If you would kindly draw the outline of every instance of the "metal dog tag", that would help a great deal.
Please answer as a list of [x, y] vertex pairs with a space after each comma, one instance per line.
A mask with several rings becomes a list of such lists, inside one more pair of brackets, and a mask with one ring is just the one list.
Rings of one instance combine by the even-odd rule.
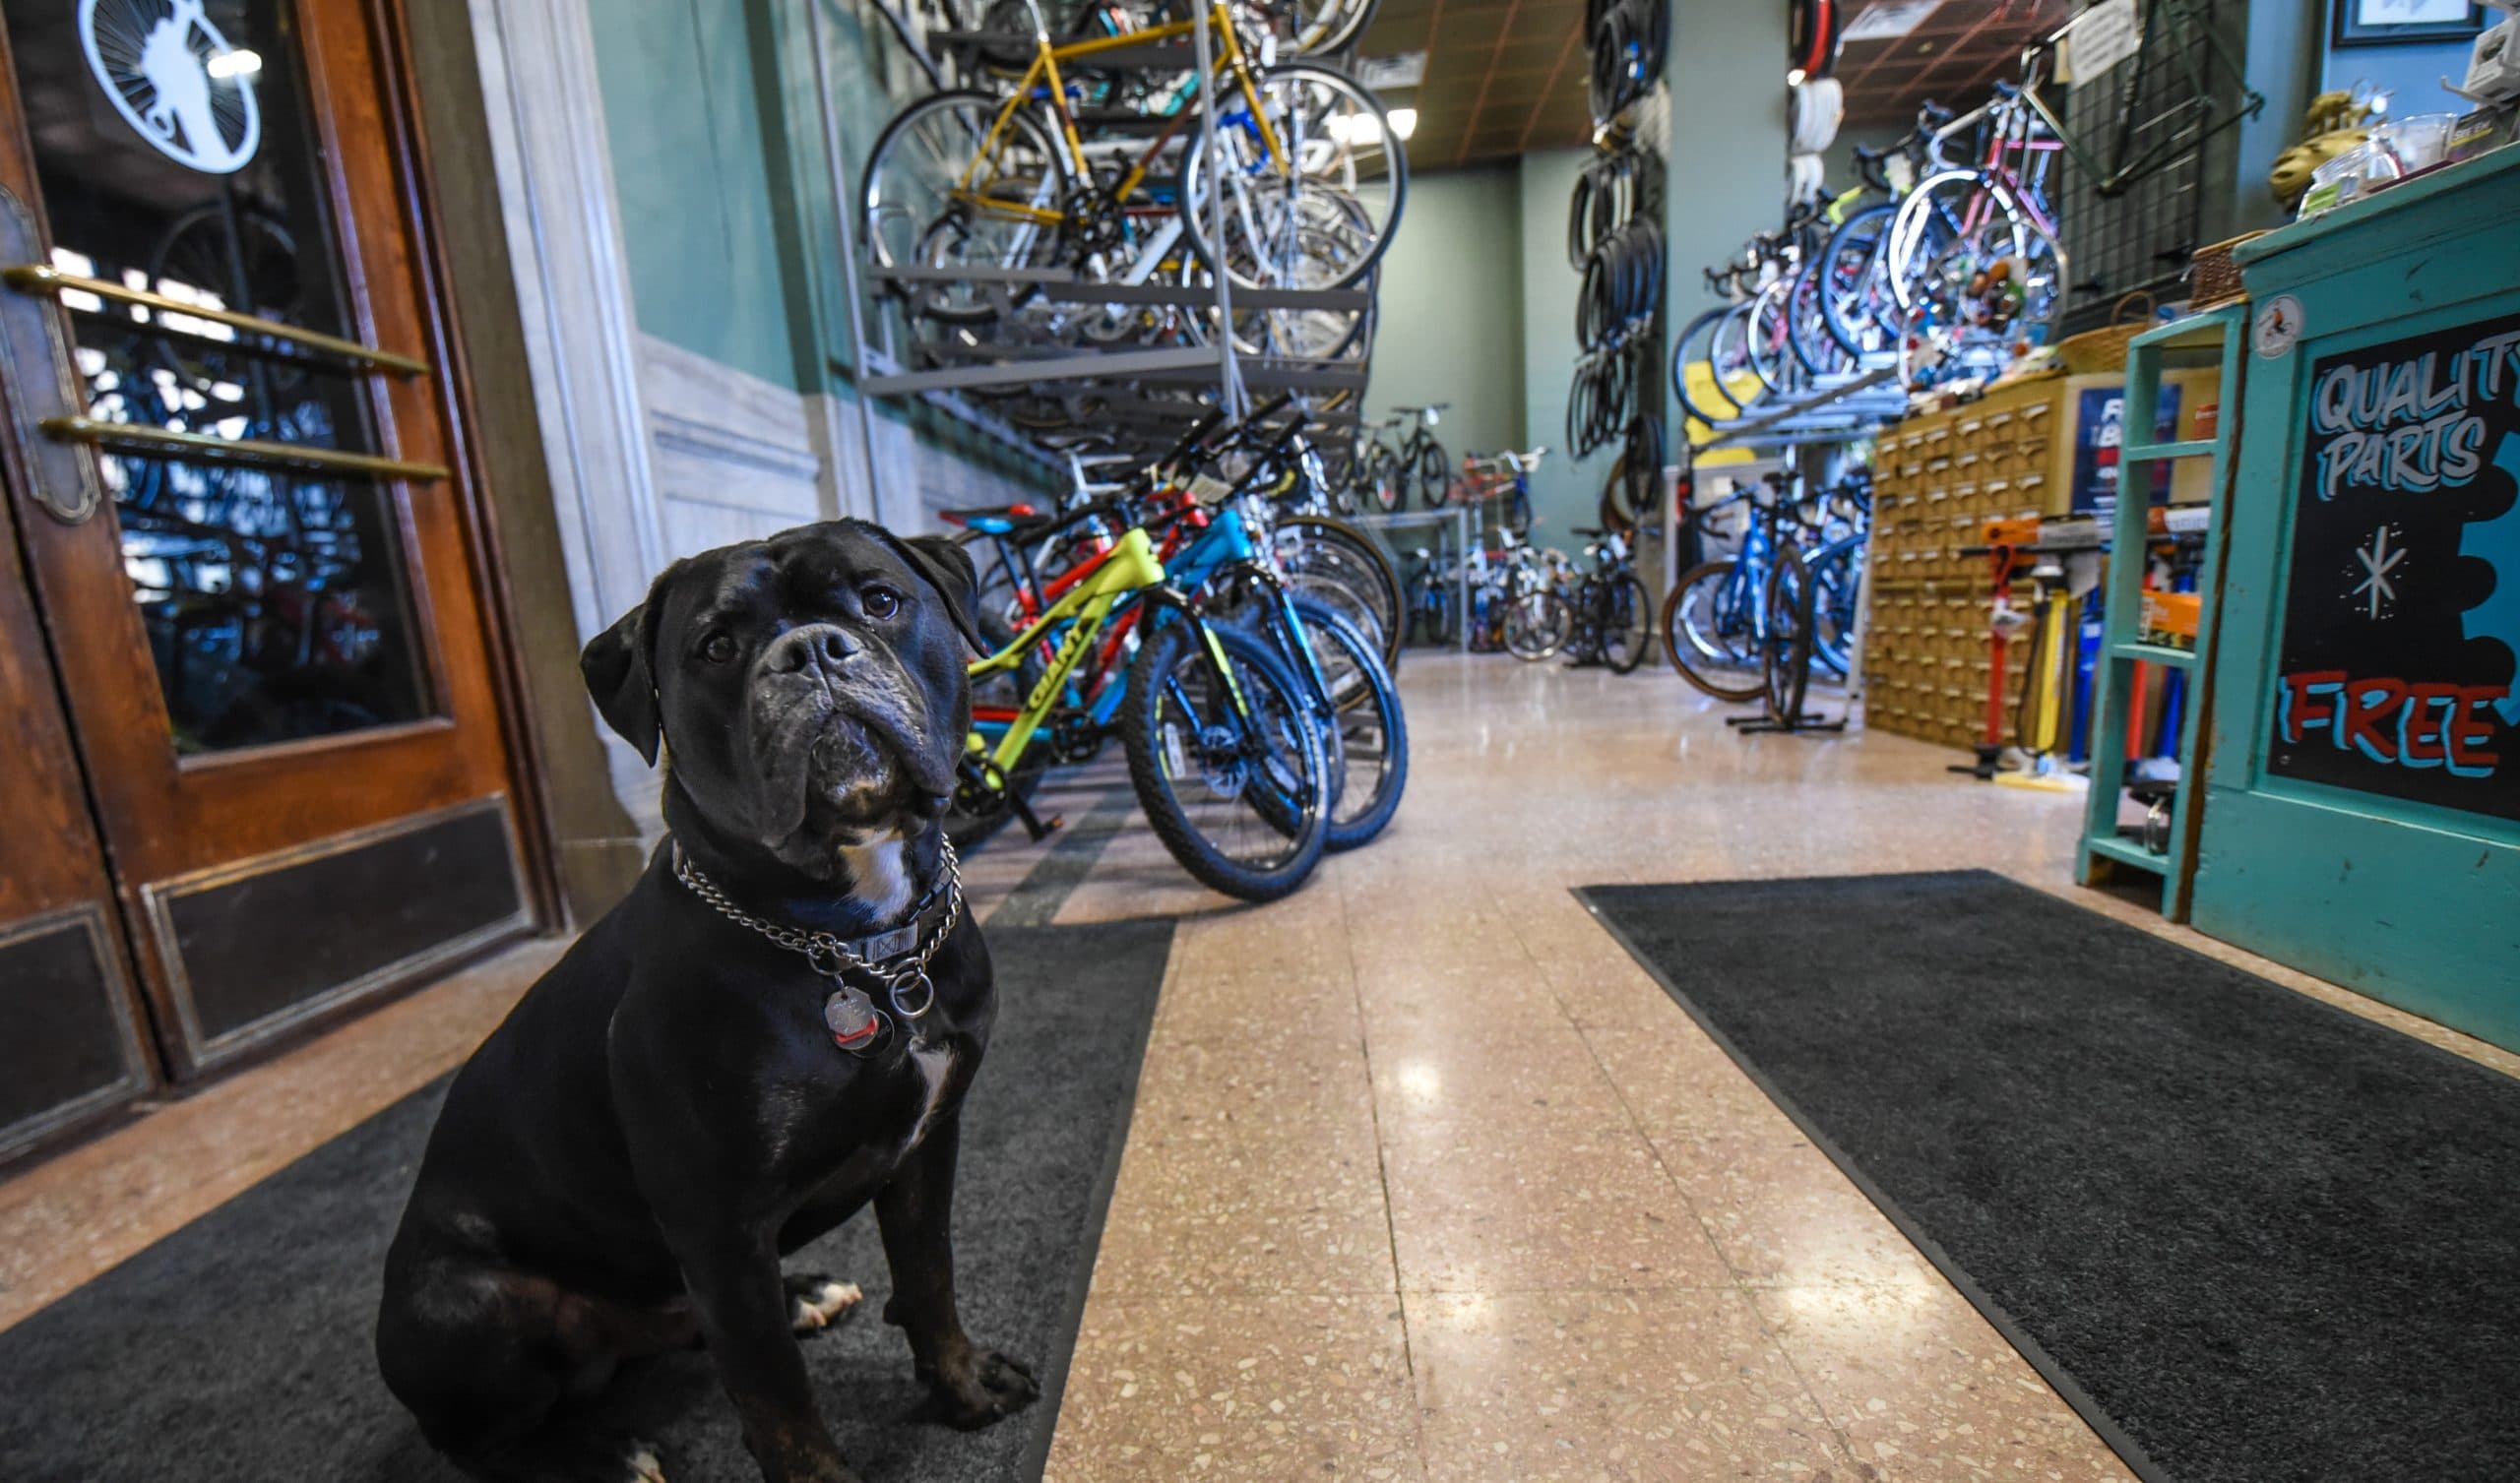
[[852, 986], [838, 983], [826, 999], [823, 1019], [838, 1047], [853, 1054], [862, 1054], [873, 1048], [882, 1032], [883, 1021], [869, 995]]

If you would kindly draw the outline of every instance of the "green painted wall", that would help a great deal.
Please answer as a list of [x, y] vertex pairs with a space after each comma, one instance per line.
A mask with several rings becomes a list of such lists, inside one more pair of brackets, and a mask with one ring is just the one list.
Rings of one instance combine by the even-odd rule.
[[1526, 445], [1544, 444], [1550, 450], [1533, 483], [1536, 544], [1574, 551], [1581, 545], [1569, 529], [1596, 524], [1601, 488], [1619, 453], [1615, 446], [1601, 449], [1579, 463], [1570, 458], [1564, 415], [1577, 355], [1574, 316], [1582, 278], [1566, 256], [1567, 215], [1575, 182], [1593, 153], [1588, 150], [1563, 150], [1524, 155], [1519, 161], [1517, 216], [1521, 241], [1523, 400]]
[[772, 149], [764, 131], [762, 78], [746, 0], [606, 0], [595, 32], [598, 65], [631, 277], [642, 331], [783, 386], [799, 385], [778, 214]]
[[[819, 6], [828, 41], [843, 162], [853, 180], [882, 127], [902, 103], [927, 92], [923, 76], [903, 56], [878, 18], [858, 0], [603, 0], [596, 54], [640, 330], [794, 392], [850, 396], [850, 338], [812, 48], [812, 8]], [[974, 463], [1037, 484], [1046, 471], [924, 403], [886, 401], [877, 413]]]
[[1509, 166], [1413, 175], [1399, 230], [1380, 268], [1381, 304], [1366, 402], [1368, 420], [1385, 415], [1393, 405], [1451, 402], [1436, 431], [1457, 465], [1464, 453], [1525, 447], [1521, 298], [1522, 278], [1515, 169]]
[[[1783, 220], [1788, 119], [1787, 86], [1788, 8], [1784, 3], [1676, 5], [1666, 79], [1671, 103], [1672, 135], [1666, 154], [1670, 163], [1666, 216], [1669, 273], [1667, 335], [1675, 336], [1702, 310], [1719, 302], [1702, 284], [1702, 269], [1732, 258], [1752, 232], [1774, 228]], [[1679, 449], [1680, 404], [1667, 388], [1668, 432], [1672, 449]]]

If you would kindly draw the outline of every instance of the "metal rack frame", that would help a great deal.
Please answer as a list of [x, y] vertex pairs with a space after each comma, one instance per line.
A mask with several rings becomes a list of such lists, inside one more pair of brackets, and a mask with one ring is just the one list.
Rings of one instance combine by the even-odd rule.
[[[1109, 389], [1105, 426], [1144, 431], [1150, 448], [1163, 445], [1204, 410], [1196, 404], [1129, 394], [1142, 387], [1213, 384], [1228, 417], [1246, 413], [1252, 388], [1350, 394], [1350, 406], [1314, 421], [1331, 426], [1354, 425], [1368, 374], [1368, 360], [1244, 356], [1235, 346], [1232, 329], [1235, 309], [1329, 309], [1369, 314], [1375, 296], [1371, 288], [1308, 289], [1235, 288], [1228, 273], [1212, 272], [1210, 285], [1095, 282], [1065, 269], [982, 269], [876, 268], [862, 261], [850, 185], [851, 173], [839, 136], [822, 0], [807, 0], [827, 167], [832, 182], [852, 359], [850, 367], [872, 481], [873, 401], [917, 398], [1044, 464], [1065, 471], [1063, 455], [971, 401], [967, 394], [1061, 383]], [[1211, 344], [1095, 349], [1069, 344], [984, 344], [941, 354], [966, 363], [908, 369], [886, 322], [869, 328], [870, 297], [901, 283], [974, 282], [1067, 303], [1147, 304], [1215, 314]], [[1191, 40], [1113, 48], [1096, 56], [1096, 66], [1196, 70], [1200, 140], [1220, 151], [1213, 38], [1206, 6], [1199, 6]], [[906, 48], [934, 81], [940, 66], [886, 0], [875, 0]], [[1030, 46], [1033, 36], [942, 31], [927, 37], [952, 47], [998, 40]], [[1225, 237], [1225, 195], [1210, 192], [1211, 241]]]

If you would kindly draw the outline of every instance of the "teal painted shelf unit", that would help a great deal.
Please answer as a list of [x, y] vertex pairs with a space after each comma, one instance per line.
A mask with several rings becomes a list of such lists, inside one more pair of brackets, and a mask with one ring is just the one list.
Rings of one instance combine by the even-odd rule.
[[[2184, 920], [2196, 855], [2197, 808], [2204, 786], [2197, 749], [2206, 716], [2204, 677], [2210, 673], [2215, 594], [2218, 589], [2247, 318], [2247, 304], [2234, 302], [2158, 327], [2134, 338], [2129, 344], [2124, 403], [2130, 440], [2121, 446], [2091, 752], [2091, 784], [2076, 879], [2088, 885], [2111, 878], [2122, 867], [2148, 873], [2160, 880], [2160, 909], [2173, 920]], [[2180, 458], [2211, 460], [2211, 492], [2199, 587], [2207, 605], [2194, 653], [2140, 640], [2152, 465]], [[2156, 852], [2117, 831], [2126, 769], [2125, 723], [2137, 699], [2135, 681], [2140, 665], [2177, 669], [2188, 676], [2178, 743], [2179, 784], [2173, 797], [2167, 853]], [[2132, 430], [2150, 424], [2133, 409], [2157, 407], [2164, 360], [2173, 352], [2220, 350], [2222, 377], [2214, 438], [2161, 443], [2131, 441]]]

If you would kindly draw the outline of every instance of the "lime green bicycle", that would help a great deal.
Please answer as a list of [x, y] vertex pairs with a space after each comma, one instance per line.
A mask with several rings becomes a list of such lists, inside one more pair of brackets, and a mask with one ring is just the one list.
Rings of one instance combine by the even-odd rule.
[[1330, 825], [1328, 748], [1298, 683], [1265, 643], [1229, 626], [1211, 624], [1190, 600], [1165, 587], [1165, 571], [1145, 527], [1135, 527], [1095, 558], [1063, 594], [1010, 642], [968, 667], [975, 681], [1023, 671], [1054, 634], [1051, 657], [994, 740], [977, 729], [970, 735], [955, 805], [968, 816], [1015, 813], [1037, 836], [1046, 830], [1012, 780], [1025, 774], [1028, 755], [1117, 608], [1138, 603], [1140, 647], [1129, 667], [1119, 720], [1133, 787], [1160, 838], [1190, 875], [1222, 893], [1254, 902], [1279, 898], [1300, 886], [1319, 860]]

